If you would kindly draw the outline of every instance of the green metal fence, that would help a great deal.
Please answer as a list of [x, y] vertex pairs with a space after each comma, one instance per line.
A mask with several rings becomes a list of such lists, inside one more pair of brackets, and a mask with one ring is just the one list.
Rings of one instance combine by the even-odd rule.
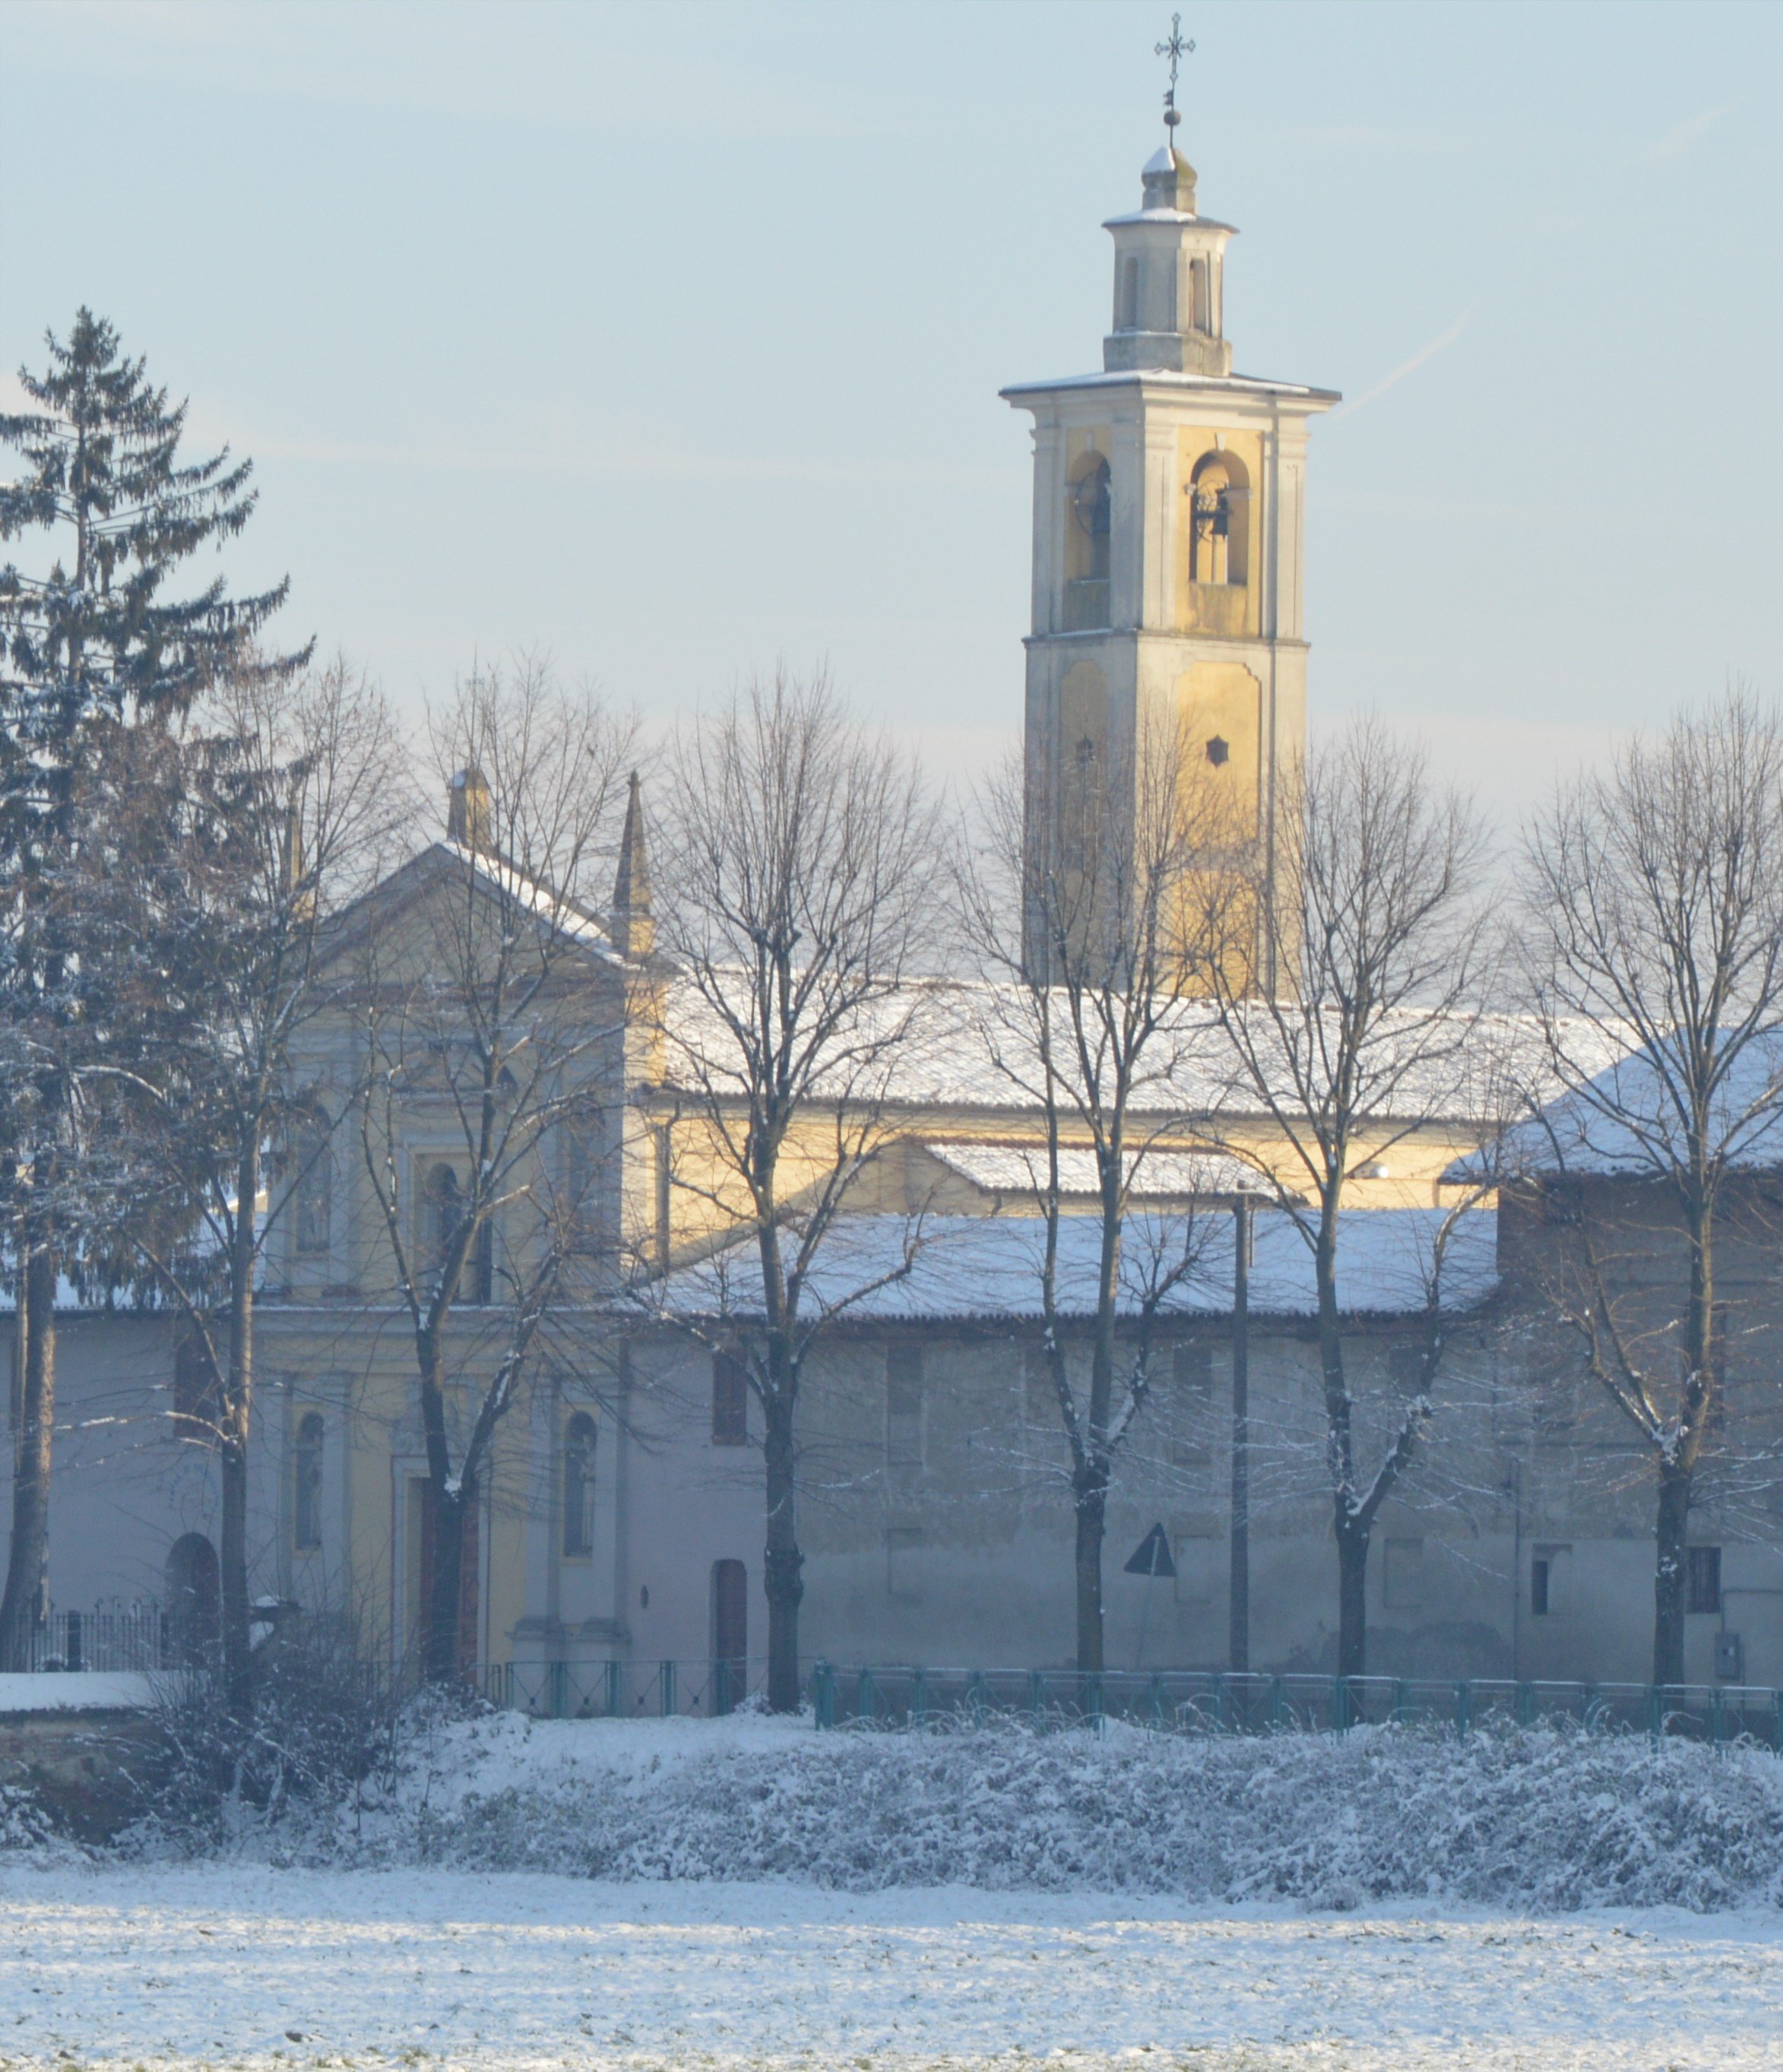
[[[1584, 1729], [1680, 1735], [1719, 1744], [1745, 1740], [1783, 1752], [1783, 1692], [1760, 1687], [1667, 1686], [1545, 1680], [1399, 1679], [1179, 1671], [1148, 1672], [931, 1668], [914, 1665], [842, 1666], [820, 1659], [807, 1665], [803, 1684], [810, 1717], [815, 1728], [900, 1730], [969, 1724], [996, 1716], [1024, 1719], [1043, 1728], [1118, 1724], [1171, 1733], [1255, 1734], [1295, 1731], [1340, 1731], [1366, 1725], [1418, 1722], [1463, 1734], [1494, 1720], [1526, 1725], [1566, 1720]], [[479, 1688], [491, 1703], [540, 1718], [713, 1717], [727, 1714], [765, 1692], [765, 1661], [611, 1661], [486, 1664], [475, 1673]]]

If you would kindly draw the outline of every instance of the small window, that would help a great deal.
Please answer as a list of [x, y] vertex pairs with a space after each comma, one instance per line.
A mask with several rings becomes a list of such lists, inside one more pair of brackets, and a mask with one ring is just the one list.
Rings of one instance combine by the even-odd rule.
[[1421, 1538], [1388, 1538], [1383, 1550], [1383, 1602], [1388, 1610], [1406, 1610], [1419, 1609], [1424, 1601], [1424, 1543]]
[[1686, 1610], [1691, 1614], [1716, 1614], [1722, 1610], [1721, 1562], [1722, 1549], [1718, 1546], [1700, 1546], [1688, 1548], [1686, 1584]]
[[306, 1130], [298, 1138], [296, 1151], [298, 1168], [294, 1176], [296, 1248], [299, 1254], [307, 1256], [326, 1255], [330, 1249], [334, 1174], [331, 1145], [325, 1126], [318, 1124]]
[[594, 1546], [594, 1501], [597, 1431], [594, 1418], [584, 1411], [572, 1414], [565, 1426], [563, 1460], [563, 1552], [567, 1558], [591, 1556]]
[[713, 1356], [712, 1367], [711, 1441], [715, 1445], [740, 1446], [748, 1444], [749, 1382], [745, 1362], [733, 1354], [720, 1353]]
[[886, 1437], [888, 1463], [900, 1466], [921, 1466], [924, 1457], [924, 1398], [922, 1347], [918, 1344], [898, 1344], [888, 1348], [886, 1355]]
[[319, 1550], [323, 1542], [322, 1512], [325, 1421], [320, 1412], [306, 1412], [298, 1423], [294, 1448], [294, 1540], [296, 1550], [306, 1552]]
[[1567, 1587], [1571, 1550], [1567, 1547], [1537, 1546], [1531, 1560], [1530, 1605], [1533, 1617], [1559, 1616], [1567, 1610]]

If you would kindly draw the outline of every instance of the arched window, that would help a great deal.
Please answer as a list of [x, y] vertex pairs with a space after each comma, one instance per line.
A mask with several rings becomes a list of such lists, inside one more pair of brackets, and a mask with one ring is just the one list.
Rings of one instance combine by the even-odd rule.
[[294, 1544], [298, 1552], [314, 1552], [323, 1545], [322, 1511], [325, 1423], [321, 1412], [306, 1412], [298, 1423], [294, 1450]]
[[326, 1117], [312, 1120], [298, 1135], [294, 1152], [297, 1165], [294, 1176], [296, 1248], [300, 1255], [326, 1255], [330, 1248], [334, 1175], [331, 1145]]
[[175, 1542], [166, 1559], [162, 1652], [166, 1667], [183, 1669], [203, 1669], [214, 1666], [220, 1636], [219, 1567], [216, 1550], [206, 1536], [195, 1532], [183, 1535]]
[[1123, 263], [1121, 282], [1121, 306], [1117, 315], [1116, 329], [1131, 331], [1140, 328], [1142, 272], [1140, 259], [1128, 256]]
[[[470, 1198], [454, 1166], [442, 1161], [429, 1170], [424, 1188], [421, 1240], [429, 1272], [437, 1272], [444, 1263], [446, 1253], [466, 1217], [471, 1213]], [[494, 1299], [494, 1227], [487, 1214], [480, 1223], [456, 1293], [458, 1301], [485, 1305]]]
[[563, 1554], [569, 1557], [588, 1556], [593, 1553], [594, 1479], [597, 1430], [594, 1418], [585, 1412], [577, 1412], [570, 1416], [565, 1428], [563, 1459]]
[[1250, 490], [1247, 471], [1235, 454], [1218, 450], [1203, 456], [1196, 464], [1190, 480], [1189, 579], [1200, 584], [1243, 586], [1247, 582]]
[[443, 1161], [430, 1168], [425, 1185], [424, 1243], [431, 1261], [437, 1264], [442, 1260], [459, 1226], [466, 1208], [464, 1191], [454, 1167]]
[[1111, 510], [1110, 468], [1106, 457], [1093, 454], [1077, 474], [1071, 487], [1071, 516], [1074, 535], [1071, 558], [1073, 574], [1091, 581], [1106, 582], [1109, 578]]

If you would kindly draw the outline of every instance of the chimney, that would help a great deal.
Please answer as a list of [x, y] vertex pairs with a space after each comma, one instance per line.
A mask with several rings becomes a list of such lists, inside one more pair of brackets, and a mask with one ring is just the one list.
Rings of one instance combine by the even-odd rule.
[[631, 773], [610, 923], [610, 934], [615, 946], [623, 956], [640, 958], [650, 956], [654, 945], [654, 928], [639, 774]]
[[491, 803], [490, 791], [479, 768], [470, 764], [453, 776], [448, 786], [448, 841], [471, 851], [486, 853], [491, 853]]

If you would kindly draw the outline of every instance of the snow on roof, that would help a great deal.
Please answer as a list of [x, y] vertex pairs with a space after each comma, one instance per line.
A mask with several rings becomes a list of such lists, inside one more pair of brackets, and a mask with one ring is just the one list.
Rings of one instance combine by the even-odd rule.
[[[1588, 1055], [1577, 1060], [1578, 1078], [1507, 1136], [1503, 1144], [1456, 1161], [1445, 1177], [1471, 1180], [1496, 1167], [1506, 1172], [1546, 1175], [1651, 1176], [1674, 1169], [1687, 1157], [1684, 1116], [1670, 1090], [1679, 1083], [1674, 1061], [1662, 1050], [1642, 1047], [1613, 1059], [1586, 1077], [1592, 1061]], [[1759, 1171], [1783, 1168], [1783, 1031], [1756, 1039], [1734, 1059], [1711, 1104], [1709, 1150], [1736, 1170]]]
[[[1228, 1154], [1147, 1149], [1127, 1155], [1126, 1169], [1130, 1194], [1144, 1197], [1205, 1197], [1266, 1192], [1267, 1185], [1255, 1170]], [[1043, 1146], [1009, 1145], [968, 1141], [926, 1141], [923, 1149], [950, 1170], [988, 1193], [1041, 1196], [1049, 1185], [1049, 1164]], [[1060, 1194], [1069, 1197], [1094, 1196], [1100, 1191], [1095, 1153], [1087, 1148], [1066, 1147], [1058, 1154]]]
[[558, 893], [506, 858], [448, 840], [436, 845], [461, 865], [466, 865], [506, 897], [548, 923], [566, 938], [585, 945], [608, 962], [622, 962], [603, 924], [565, 894]]
[[1025, 397], [1060, 391], [1096, 388], [1145, 382], [1187, 389], [1300, 397], [1324, 405], [1341, 401], [1341, 392], [1279, 380], [1235, 375], [1218, 376], [1189, 373], [1164, 368], [1098, 372], [1009, 385], [999, 392], [1003, 399], [1017, 401]]
[[[809, 1314], [827, 1306], [852, 1319], [875, 1322], [1037, 1318], [1041, 1313], [1040, 1275], [1046, 1223], [1040, 1216], [992, 1215], [912, 1219], [877, 1214], [839, 1220], [822, 1244], [808, 1284]], [[1440, 1232], [1452, 1223], [1440, 1282], [1444, 1309], [1455, 1312], [1477, 1306], [1495, 1286], [1497, 1216], [1492, 1210], [1406, 1209], [1350, 1211], [1341, 1219], [1338, 1247], [1338, 1299], [1345, 1314], [1389, 1315], [1422, 1312]], [[1175, 1318], [1230, 1314], [1234, 1260], [1231, 1217], [1216, 1210], [1194, 1217], [1131, 1215], [1126, 1220], [1120, 1266], [1123, 1314], [1137, 1315], [1148, 1289], [1187, 1255], [1193, 1265], [1164, 1300], [1160, 1313]], [[749, 1320], [761, 1311], [759, 1268], [752, 1240], [672, 1274], [656, 1293], [666, 1318]], [[1258, 1314], [1304, 1318], [1316, 1312], [1313, 1261], [1308, 1243], [1283, 1211], [1257, 1215], [1249, 1303]], [[1100, 1218], [1070, 1215], [1061, 1219], [1058, 1280], [1061, 1313], [1079, 1318], [1094, 1314]]]
[[[845, 1100], [870, 1082], [883, 1100], [906, 1108], [951, 1105], [1031, 1115], [1039, 1109], [1042, 1075], [1025, 989], [1013, 984], [935, 980], [910, 983], [870, 1002], [835, 1048], [851, 1062], [819, 1086], [817, 1098]], [[1471, 1124], [1492, 1113], [1506, 1071], [1549, 1098], [1559, 1092], [1539, 1024], [1529, 1018], [1456, 1016], [1445, 1023], [1420, 1009], [1406, 1009], [1383, 1018], [1364, 1051], [1362, 1104], [1373, 1122]], [[1214, 1008], [1203, 1001], [1177, 1001], [1149, 1049], [1148, 1066], [1132, 1104], [1136, 1112], [1230, 1118], [1256, 1116], [1262, 1107]], [[695, 983], [683, 976], [665, 992], [664, 1081], [668, 1087], [695, 1087], [692, 1062], [700, 1060], [715, 1091], [742, 1093], [731, 1067], [735, 1046]], [[1252, 1009], [1255, 1044], [1272, 1062], [1272, 1090], [1292, 1106], [1288, 1060], [1264, 1010]], [[857, 1060], [881, 1045], [885, 1055], [863, 1074]]]

